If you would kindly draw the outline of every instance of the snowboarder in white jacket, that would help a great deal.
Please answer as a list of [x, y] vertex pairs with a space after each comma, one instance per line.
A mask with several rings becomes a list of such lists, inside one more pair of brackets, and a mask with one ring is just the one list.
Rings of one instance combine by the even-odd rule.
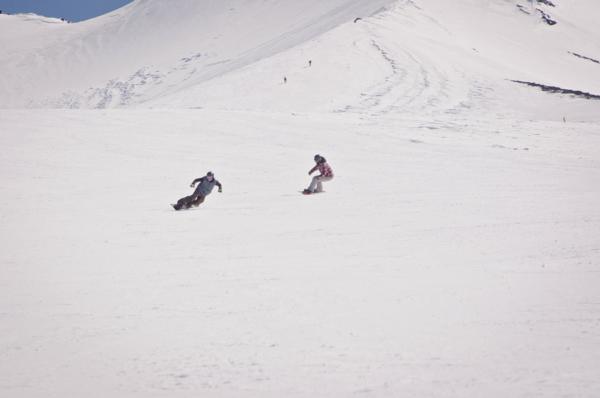
[[210, 171], [205, 176], [196, 179], [191, 183], [190, 187], [194, 188], [197, 183], [199, 183], [192, 195], [179, 199], [176, 204], [172, 205], [175, 210], [188, 209], [192, 206], [197, 207], [204, 202], [205, 198], [211, 193], [216, 185], [218, 188], [218, 192], [222, 192], [222, 184], [214, 178], [214, 174]]

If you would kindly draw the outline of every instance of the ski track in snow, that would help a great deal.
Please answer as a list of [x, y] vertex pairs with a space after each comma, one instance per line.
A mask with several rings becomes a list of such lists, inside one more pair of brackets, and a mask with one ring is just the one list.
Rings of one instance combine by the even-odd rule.
[[[465, 73], [453, 70], [451, 75], [436, 69], [432, 60], [420, 60], [419, 56], [407, 49], [407, 43], [400, 41], [393, 42], [381, 36], [378, 31], [391, 29], [384, 23], [378, 23], [379, 20], [388, 21], [389, 15], [373, 17], [370, 23], [366, 23], [368, 34], [371, 38], [371, 45], [375, 52], [388, 65], [391, 72], [377, 84], [361, 93], [362, 98], [357, 105], [348, 105], [335, 112], [349, 112], [366, 113], [372, 115], [401, 114], [426, 114], [443, 112], [451, 114], [456, 114], [476, 106], [482, 108], [486, 107], [486, 94], [492, 90], [487, 84], [479, 82], [472, 78], [468, 79]], [[450, 93], [448, 85], [451, 80], [455, 86], [469, 87], [469, 91], [464, 93]], [[393, 57], [402, 57], [402, 62]], [[412, 6], [410, 2], [404, 5]], [[438, 24], [434, 19], [433, 24]], [[457, 99], [461, 101], [456, 103]]]

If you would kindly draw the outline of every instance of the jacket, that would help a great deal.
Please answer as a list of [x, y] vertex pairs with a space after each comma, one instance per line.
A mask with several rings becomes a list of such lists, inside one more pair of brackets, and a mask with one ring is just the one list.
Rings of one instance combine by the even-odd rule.
[[328, 177], [334, 177], [334, 174], [332, 169], [325, 160], [324, 162], [320, 162], [314, 167], [313, 167], [309, 173], [310, 174], [317, 170], [320, 172], [321, 176]]
[[211, 193], [215, 186], [218, 186], [220, 192], [222, 189], [222, 184], [217, 180], [213, 178], [210, 182], [206, 176], [200, 178], [195, 179], [192, 184], [194, 185], [197, 183], [199, 183], [194, 192], [195, 196], [199, 195], [203, 196], [207, 196]]

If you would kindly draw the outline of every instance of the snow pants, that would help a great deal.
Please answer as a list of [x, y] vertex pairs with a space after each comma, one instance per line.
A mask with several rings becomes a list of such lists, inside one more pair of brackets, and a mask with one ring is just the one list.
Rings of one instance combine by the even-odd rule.
[[313, 177], [312, 181], [308, 189], [312, 192], [322, 192], [323, 188], [322, 183], [330, 181], [334, 178], [320, 175], [318, 176]]

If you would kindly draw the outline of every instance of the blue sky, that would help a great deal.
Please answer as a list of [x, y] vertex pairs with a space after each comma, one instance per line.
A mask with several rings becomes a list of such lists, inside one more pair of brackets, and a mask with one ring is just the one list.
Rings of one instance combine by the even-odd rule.
[[131, 2], [133, 0], [0, 0], [0, 9], [4, 13], [24, 13], [31, 12], [42, 15], [54, 17], [62, 17], [72, 21], [80, 21], [104, 14]]

